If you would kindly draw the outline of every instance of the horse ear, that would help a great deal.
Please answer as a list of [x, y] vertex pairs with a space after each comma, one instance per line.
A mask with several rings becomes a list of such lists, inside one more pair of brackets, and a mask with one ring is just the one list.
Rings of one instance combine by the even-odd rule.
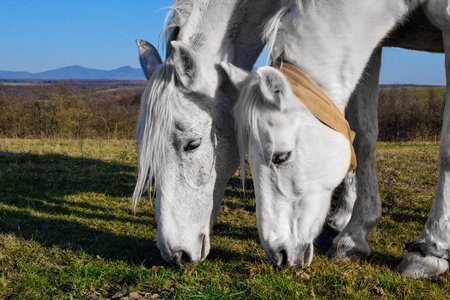
[[189, 87], [194, 82], [198, 75], [198, 66], [194, 52], [186, 45], [182, 42], [178, 41], [170, 41], [173, 49], [173, 53], [174, 63], [177, 73], [177, 75], [181, 82], [185, 87]]
[[286, 86], [287, 84], [284, 79], [282, 74], [274, 68], [270, 67], [262, 67], [258, 69], [257, 68], [256, 72], [260, 79], [260, 85], [261, 91], [266, 99], [273, 102], [280, 107], [280, 98], [285, 92], [287, 88]]
[[228, 77], [229, 81], [234, 85], [234, 87], [240, 91], [243, 88], [245, 80], [246, 80], [250, 73], [247, 71], [237, 67], [230, 63], [222, 61], [220, 64], [220, 66], [224, 72], [225, 72]]
[[157, 66], [161, 64], [162, 61], [158, 52], [155, 47], [146, 41], [137, 39], [136, 42], [138, 46], [139, 50], [140, 63], [145, 75], [147, 80], [151, 77]]

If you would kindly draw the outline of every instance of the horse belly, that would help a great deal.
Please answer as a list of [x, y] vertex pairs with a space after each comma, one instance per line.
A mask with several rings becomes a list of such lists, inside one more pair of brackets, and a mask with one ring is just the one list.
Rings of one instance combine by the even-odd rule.
[[425, 7], [421, 6], [409, 14], [406, 19], [398, 23], [397, 25], [382, 42], [381, 46], [394, 47], [422, 51], [443, 53], [444, 49], [441, 30], [432, 23], [424, 11]]

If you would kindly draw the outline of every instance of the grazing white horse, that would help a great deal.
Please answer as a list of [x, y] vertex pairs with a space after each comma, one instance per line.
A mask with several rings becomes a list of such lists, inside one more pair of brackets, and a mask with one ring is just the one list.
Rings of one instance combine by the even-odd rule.
[[[323, 1], [319, 0], [299, 1], [284, 1], [284, 6], [267, 27], [267, 35], [273, 57], [288, 61], [304, 72], [315, 82], [340, 110], [344, 111], [368, 61], [372, 57], [366, 70], [369, 74], [361, 82], [363, 89], [355, 91], [352, 99], [362, 99], [364, 88], [373, 89], [366, 98], [370, 99], [377, 82], [381, 51], [376, 49], [399, 22], [408, 23], [408, 18], [419, 9], [424, 9], [429, 19], [441, 30], [446, 56], [447, 78], [450, 78], [450, 33], [449, 1], [439, 0], [428, 1], [394, 0], [355, 0]], [[311, 235], [317, 233], [325, 218], [325, 214], [330, 202], [318, 201], [315, 196], [306, 197], [308, 189], [303, 186], [315, 180], [305, 177], [310, 171], [302, 162], [291, 162], [292, 166], [299, 164], [304, 168], [284, 171], [289, 168], [291, 157], [282, 152], [281, 161], [277, 156], [280, 151], [292, 151], [298, 135], [293, 134], [293, 140], [288, 143], [281, 133], [303, 131], [299, 123], [292, 123], [295, 131], [287, 130], [288, 124], [279, 121], [289, 117], [274, 117], [280, 113], [288, 114], [281, 99], [292, 97], [290, 90], [283, 84], [283, 88], [277, 89], [278, 109], [272, 105], [270, 114], [263, 104], [261, 111], [271, 125], [262, 126], [257, 122], [244, 128], [249, 131], [248, 152], [254, 175], [257, 203], [261, 210], [258, 214], [258, 226], [263, 244], [271, 262], [275, 264], [299, 265], [312, 259]], [[441, 141], [440, 162], [440, 174], [434, 203], [424, 230], [415, 243], [407, 248], [412, 252], [406, 254], [399, 270], [408, 277], [421, 278], [435, 276], [447, 271], [450, 245], [450, 166], [450, 106], [446, 104]], [[355, 147], [359, 166], [356, 170], [356, 202], [348, 201], [346, 210], [353, 209], [350, 221], [345, 225], [348, 218], [340, 224], [339, 234], [334, 240], [328, 255], [335, 257], [356, 256], [369, 256], [370, 249], [366, 241], [367, 234], [374, 230], [381, 216], [381, 207], [373, 164], [376, 126], [357, 130], [363, 136]], [[318, 169], [324, 161], [319, 158], [320, 154], [311, 153], [307, 141], [296, 146], [297, 160], [315, 159]], [[252, 80], [243, 82], [244, 73], [227, 64], [224, 68], [237, 86], [252, 86]], [[399, 43], [411, 48], [425, 48], [413, 38], [400, 37], [401, 27], [392, 33]], [[253, 84], [252, 91], [263, 91], [267, 85], [267, 70], [259, 70], [253, 80], [259, 79], [259, 89]], [[343, 166], [348, 159], [342, 152], [342, 145], [337, 142], [328, 149], [315, 151], [341, 152]], [[353, 118], [373, 118], [370, 112], [367, 116], [355, 110]], [[257, 103], [269, 103], [267, 94], [261, 92], [256, 96], [263, 99]], [[335, 169], [335, 161], [330, 163], [330, 170], [338, 178], [342, 174]], [[354, 179], [352, 174], [346, 180], [348, 188], [354, 188]], [[247, 117], [254, 121], [256, 110], [247, 110]], [[287, 195], [297, 195], [296, 201], [285, 201]], [[326, 182], [317, 181], [318, 194]], [[354, 198], [355, 190], [349, 190], [347, 199]], [[388, 39], [384, 45], [396, 45], [395, 41]], [[273, 211], [282, 212], [274, 217], [268, 217]], [[301, 210], [313, 207], [311, 214]], [[293, 177], [304, 180], [294, 184]], [[369, 131], [370, 137], [364, 138], [364, 131]], [[278, 78], [279, 74], [275, 72], [270, 78]], [[328, 178], [329, 182], [328, 188], [335, 182]], [[277, 161], [286, 162], [280, 167]], [[279, 141], [282, 150], [277, 149]], [[301, 229], [302, 222], [307, 225]], [[450, 97], [449, 90], [445, 98]], [[371, 120], [365, 124], [374, 124]], [[250, 96], [243, 93], [241, 97]], [[421, 31], [420, 26], [414, 29]], [[354, 123], [365, 123], [359, 120]]]
[[264, 23], [279, 9], [279, 2], [268, 0], [223, 1], [205, 0], [190, 1], [180, 0], [175, 2], [173, 8], [174, 14], [168, 26], [170, 30], [168, 48], [168, 57], [163, 63], [155, 49], [149, 44], [139, 40], [142, 67], [149, 81], [142, 97], [136, 133], [138, 159], [137, 170], [138, 176], [133, 198], [135, 205], [139, 202], [142, 194], [155, 179], [156, 194], [157, 244], [164, 259], [170, 263], [177, 265], [193, 264], [205, 258], [210, 251], [210, 232], [220, 209], [226, 183], [238, 167], [238, 153], [231, 108], [238, 95], [230, 84], [221, 80], [219, 62], [224, 60], [250, 70], [263, 47], [262, 36]]

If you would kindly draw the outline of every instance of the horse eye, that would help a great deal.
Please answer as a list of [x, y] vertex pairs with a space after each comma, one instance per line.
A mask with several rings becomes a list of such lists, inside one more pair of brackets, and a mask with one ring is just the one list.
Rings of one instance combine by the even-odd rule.
[[272, 159], [272, 163], [276, 165], [279, 165], [284, 163], [289, 160], [289, 159], [291, 155], [291, 151], [288, 152], [276, 153], [273, 154]]
[[200, 139], [195, 140], [191, 141], [184, 147], [184, 151], [190, 151], [194, 150], [199, 147], [202, 141], [201, 137]]

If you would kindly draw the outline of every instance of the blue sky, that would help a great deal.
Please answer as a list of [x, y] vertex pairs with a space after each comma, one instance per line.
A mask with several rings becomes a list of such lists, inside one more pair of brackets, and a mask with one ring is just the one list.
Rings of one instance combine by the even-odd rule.
[[[163, 27], [167, 10], [162, 9], [171, 5], [172, 0], [36, 0], [2, 0], [0, 11], [0, 70], [38, 72], [74, 65], [80, 65], [88, 68], [109, 70], [128, 65], [138, 69], [139, 63], [135, 39], [144, 39], [158, 46], [158, 37]], [[380, 83], [404, 83], [445, 85], [444, 55], [394, 49], [383, 49], [383, 63], [380, 79]], [[263, 65], [266, 58], [258, 60], [257, 65]], [[162, 44], [159, 49], [163, 54]]]

